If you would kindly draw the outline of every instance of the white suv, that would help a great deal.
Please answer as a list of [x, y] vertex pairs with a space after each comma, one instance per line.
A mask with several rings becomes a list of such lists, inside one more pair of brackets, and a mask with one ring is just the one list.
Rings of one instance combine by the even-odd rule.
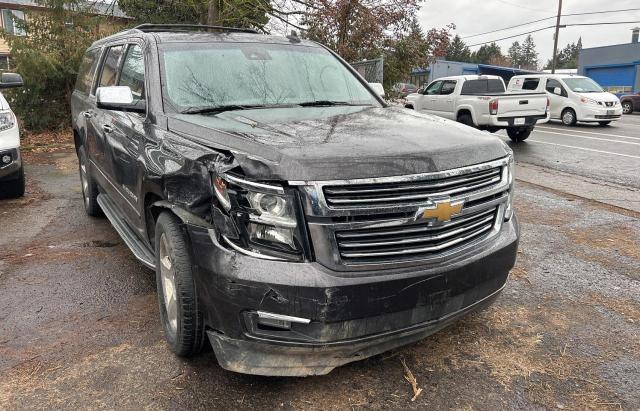
[[598, 123], [604, 127], [622, 116], [622, 107], [619, 99], [613, 94], [606, 92], [593, 80], [584, 76], [556, 74], [542, 74], [540, 75], [523, 75], [511, 77], [508, 87], [508, 91], [546, 91], [550, 100], [550, 119], [559, 119], [566, 125], [572, 126], [579, 122], [585, 122]]
[[[0, 92], [0, 198], [12, 198], [24, 196], [25, 184], [24, 171], [19, 148], [20, 142], [19, 128], [16, 118], [4, 96]], [[23, 82], [22, 78], [19, 74], [11, 73], [3, 73], [0, 79], [0, 89], [4, 89], [23, 86]]]

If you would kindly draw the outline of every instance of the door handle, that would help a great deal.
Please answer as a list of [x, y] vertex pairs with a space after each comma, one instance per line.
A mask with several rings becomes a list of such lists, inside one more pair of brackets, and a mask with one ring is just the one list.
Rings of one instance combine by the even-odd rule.
[[83, 112], [82, 115], [86, 118], [91, 118], [93, 116], [91, 112], [87, 111]]
[[110, 133], [113, 132], [113, 127], [107, 124], [104, 124], [102, 127], [104, 132], [106, 133]]

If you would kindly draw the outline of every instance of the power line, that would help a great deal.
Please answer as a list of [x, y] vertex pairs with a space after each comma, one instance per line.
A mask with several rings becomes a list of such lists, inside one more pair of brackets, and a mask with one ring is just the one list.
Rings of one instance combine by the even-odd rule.
[[[521, 33], [489, 41], [473, 44], [468, 46], [469, 47], [479, 46], [513, 38], [546, 30], [557, 27], [554, 25], [548, 26], [526, 32]], [[633, 24], [640, 23], [640, 21], [621, 21], [619, 22], [604, 22], [582, 23], [564, 24], [560, 27], [581, 26], [607, 25], [628, 24]]]
[[[511, 26], [506, 27], [472, 35], [462, 36], [461, 39], [465, 39], [484, 35], [507, 30], [532, 24], [556, 18], [558, 16], [554, 15], [548, 17], [526, 22]], [[561, 17], [567, 17], [584, 15], [605, 14], [621, 12], [640, 11], [640, 8], [631, 8], [629, 9], [622, 9], [606, 11], [584, 12], [578, 13], [562, 14]]]
[[525, 6], [518, 4], [512, 3], [508, 1], [504, 0], [496, 0], [502, 3], [520, 8], [526, 9], [532, 11], [542, 12], [546, 12], [546, 10], [537, 9], [528, 7], [529, 6]]

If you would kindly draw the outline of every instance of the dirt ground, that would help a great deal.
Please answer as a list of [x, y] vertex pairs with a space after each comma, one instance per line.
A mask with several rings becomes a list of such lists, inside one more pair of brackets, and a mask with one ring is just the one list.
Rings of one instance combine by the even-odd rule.
[[[154, 409], [265, 408], [344, 409], [348, 408], [485, 409], [640, 409], [640, 215], [522, 183], [517, 186], [516, 209], [522, 225], [522, 238], [517, 265], [496, 304], [418, 343], [334, 370], [328, 376], [305, 378], [271, 378], [240, 375], [221, 370], [211, 350], [189, 360], [174, 357], [165, 345], [158, 316], [154, 274], [137, 262], [105, 219], [92, 219], [83, 214], [74, 154], [68, 150], [54, 153], [36, 152], [27, 155], [28, 193], [22, 200], [0, 201], [0, 409], [85, 408], [150, 408]], [[423, 390], [413, 403], [411, 385], [404, 379], [403, 359]]]

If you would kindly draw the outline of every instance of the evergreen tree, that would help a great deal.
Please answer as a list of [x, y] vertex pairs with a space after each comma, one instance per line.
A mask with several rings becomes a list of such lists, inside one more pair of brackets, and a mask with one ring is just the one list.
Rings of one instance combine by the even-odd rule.
[[538, 55], [534, 41], [532, 36], [528, 35], [523, 43], [521, 47], [521, 59], [519, 63], [520, 68], [532, 70], [537, 70], [538, 66]]
[[471, 62], [471, 52], [469, 48], [465, 43], [457, 34], [451, 41], [447, 49], [446, 59], [450, 61]]
[[495, 62], [503, 59], [503, 56], [500, 47], [494, 42], [489, 44], [482, 45], [478, 50], [473, 53], [471, 58], [472, 62], [480, 64], [495, 64]]
[[519, 42], [515, 41], [508, 50], [508, 57], [509, 57], [511, 61], [511, 65], [514, 67], [520, 67], [522, 60], [522, 48]]

